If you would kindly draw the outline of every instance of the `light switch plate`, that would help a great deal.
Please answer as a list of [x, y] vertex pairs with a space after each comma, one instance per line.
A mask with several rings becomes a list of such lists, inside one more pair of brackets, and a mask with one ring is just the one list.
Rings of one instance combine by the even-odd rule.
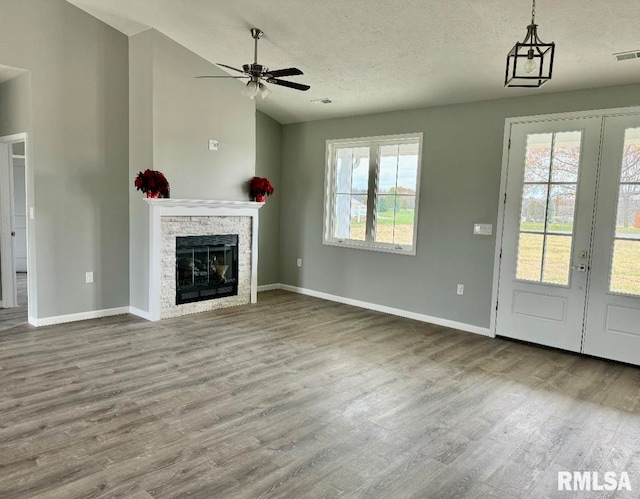
[[492, 235], [492, 228], [493, 228], [492, 224], [474, 224], [474, 235], [488, 235], [486, 236]]
[[213, 151], [217, 151], [219, 146], [219, 145], [218, 141], [211, 139], [208, 142], [208, 146], [209, 150]]

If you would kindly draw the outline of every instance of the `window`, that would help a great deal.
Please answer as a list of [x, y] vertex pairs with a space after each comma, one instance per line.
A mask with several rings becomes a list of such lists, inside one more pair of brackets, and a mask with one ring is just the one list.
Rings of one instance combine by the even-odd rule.
[[416, 134], [327, 141], [326, 189], [324, 235], [323, 240], [324, 244], [404, 254], [415, 255], [417, 229], [418, 193], [421, 161], [422, 133]]
[[569, 274], [574, 228], [576, 196], [581, 153], [582, 132], [578, 131], [552, 133], [532, 134], [527, 136], [521, 210], [516, 279], [565, 286], [569, 285]]

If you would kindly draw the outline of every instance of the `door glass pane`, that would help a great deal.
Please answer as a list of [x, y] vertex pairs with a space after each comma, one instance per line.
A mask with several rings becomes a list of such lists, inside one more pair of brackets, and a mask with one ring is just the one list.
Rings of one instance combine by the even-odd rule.
[[640, 295], [640, 241], [626, 240], [616, 240], [614, 245], [613, 260], [611, 274], [610, 291], [620, 293]]
[[640, 183], [640, 128], [631, 128], [626, 130], [625, 137], [621, 175], [621, 182], [636, 182]]
[[551, 185], [547, 213], [547, 226], [546, 230], [549, 232], [561, 232], [569, 234], [573, 233], [574, 214], [576, 198], [576, 184], [563, 184], [557, 185]]
[[549, 182], [549, 177], [553, 136], [552, 132], [542, 134], [529, 134], [527, 137], [527, 143], [525, 157], [524, 182]]
[[365, 147], [361, 148], [353, 148], [352, 181], [351, 193], [366, 193], [368, 189], [369, 173], [369, 147]]
[[396, 195], [383, 195], [377, 197], [377, 208], [376, 229], [375, 242], [393, 243], [393, 234], [395, 215], [395, 209]]
[[578, 131], [566, 132], [556, 133], [554, 143], [551, 180], [553, 182], [577, 182], [578, 178], [578, 172], [580, 161], [580, 153], [582, 132]]
[[519, 238], [518, 253], [517, 270], [516, 275], [517, 279], [533, 281], [540, 281], [541, 277], [544, 235], [538, 234], [521, 233]]
[[547, 200], [547, 184], [524, 184], [523, 189], [521, 217], [521, 230], [532, 231], [544, 231], [544, 225], [545, 211]]
[[543, 278], [543, 282], [555, 284], [567, 285], [569, 282], [569, 273], [571, 257], [572, 236], [547, 235], [545, 247], [545, 252]]
[[621, 184], [619, 190], [619, 194], [616, 229], [616, 237], [635, 238], [640, 238], [640, 185], [630, 184]]
[[620, 177], [616, 218], [616, 226], [609, 288], [610, 292], [627, 294], [640, 295], [640, 134], [640, 128], [630, 128], [625, 131]]

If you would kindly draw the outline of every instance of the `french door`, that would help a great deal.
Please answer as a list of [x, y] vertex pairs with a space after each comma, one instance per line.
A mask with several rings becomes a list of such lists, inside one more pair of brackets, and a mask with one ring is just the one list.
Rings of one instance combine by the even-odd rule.
[[640, 364], [640, 114], [549, 120], [511, 125], [496, 313], [496, 334], [559, 348], [632, 363]]

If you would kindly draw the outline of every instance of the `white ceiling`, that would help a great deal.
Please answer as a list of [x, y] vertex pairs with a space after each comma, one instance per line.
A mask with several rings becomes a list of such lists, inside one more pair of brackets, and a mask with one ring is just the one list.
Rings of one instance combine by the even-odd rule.
[[[531, 0], [248, 0], [67, 0], [130, 36], [152, 26], [207, 60], [238, 67], [253, 60], [253, 43], [248, 28], [256, 26], [266, 33], [259, 46], [259, 62], [273, 69], [296, 66], [306, 74], [289, 79], [312, 85], [310, 91], [300, 92], [270, 85], [273, 93], [267, 100], [258, 102], [258, 108], [283, 123], [539, 93], [640, 82], [640, 59], [618, 62], [612, 57], [612, 53], [640, 49], [638, 26], [640, 4], [639, 0], [538, 0], [536, 19], [542, 41], [556, 43], [556, 60], [553, 79], [538, 90], [503, 88], [506, 54], [516, 41], [523, 41], [530, 20]], [[309, 101], [329, 97], [333, 104], [315, 105]]]

